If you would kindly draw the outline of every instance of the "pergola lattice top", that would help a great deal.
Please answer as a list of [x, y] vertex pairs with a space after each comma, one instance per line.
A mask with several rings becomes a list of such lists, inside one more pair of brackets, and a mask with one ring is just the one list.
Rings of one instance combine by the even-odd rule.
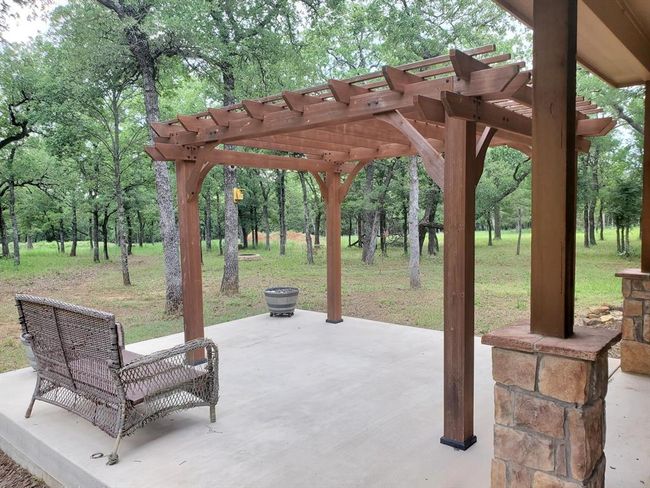
[[[464, 52], [453, 49], [449, 54], [395, 67], [386, 66], [380, 71], [343, 80], [331, 80], [326, 84], [252, 100], [192, 115], [182, 115], [169, 122], [151, 124], [156, 134], [155, 145], [146, 149], [154, 160], [199, 160], [205, 165], [204, 173], [217, 164], [231, 164], [256, 167], [293, 169], [321, 172], [334, 165], [342, 172], [352, 172], [355, 166], [341, 163], [415, 154], [419, 152], [430, 176], [442, 187], [444, 179], [440, 152], [444, 151], [444, 128], [446, 115], [477, 121], [477, 140], [484, 134], [487, 145], [508, 145], [529, 154], [532, 141], [532, 97], [531, 74], [522, 62], [510, 63], [511, 54], [494, 54], [495, 46], [489, 45]], [[588, 100], [578, 96], [576, 107], [578, 121], [576, 131], [578, 150], [586, 151], [590, 144], [583, 137], [606, 134], [615, 124], [610, 118], [588, 118], [603, 111]], [[300, 159], [216, 149], [220, 144], [306, 155]], [[493, 129], [488, 137], [487, 126]]]

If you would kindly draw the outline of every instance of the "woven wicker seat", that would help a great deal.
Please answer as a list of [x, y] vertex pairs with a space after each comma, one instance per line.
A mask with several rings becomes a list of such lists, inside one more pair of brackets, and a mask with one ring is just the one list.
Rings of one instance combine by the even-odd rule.
[[[210, 339], [197, 339], [170, 349], [143, 356], [124, 349], [122, 328], [112, 314], [44, 298], [17, 294], [16, 299], [23, 336], [31, 344], [37, 363], [37, 377], [35, 390], [25, 416], [30, 418], [35, 399], [60, 406], [83, 417], [116, 439], [114, 447], [108, 459], [108, 464], [115, 464], [118, 460], [117, 452], [121, 438], [134, 432], [138, 428], [155, 419], [178, 410], [201, 406], [210, 406], [210, 421], [215, 422], [218, 397], [218, 349]], [[207, 363], [197, 366], [191, 364], [192, 351], [206, 350]]]

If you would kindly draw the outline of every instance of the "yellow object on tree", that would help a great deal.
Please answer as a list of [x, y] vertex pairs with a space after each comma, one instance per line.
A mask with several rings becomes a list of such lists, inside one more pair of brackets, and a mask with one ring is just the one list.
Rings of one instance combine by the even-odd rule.
[[243, 190], [239, 188], [233, 188], [233, 200], [236, 204], [242, 201], [244, 198]]

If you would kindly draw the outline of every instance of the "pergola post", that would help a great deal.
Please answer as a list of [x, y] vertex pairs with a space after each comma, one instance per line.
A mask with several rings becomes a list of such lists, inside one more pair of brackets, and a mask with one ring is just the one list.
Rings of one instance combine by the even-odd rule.
[[474, 256], [476, 159], [476, 123], [447, 116], [446, 121], [444, 211], [444, 430], [441, 443], [465, 450], [477, 441], [473, 430], [474, 376]]
[[641, 271], [645, 273], [650, 273], [650, 80], [645, 85], [645, 108], [644, 131], [643, 179], [642, 205], [641, 222]]
[[[178, 210], [181, 262], [184, 332], [185, 342], [204, 336], [202, 281], [199, 210], [197, 194], [188, 192], [188, 183], [192, 178], [196, 163], [192, 161], [177, 160], [176, 167]], [[189, 360], [195, 363], [202, 362], [205, 358], [204, 349], [196, 349]]]
[[341, 261], [341, 197], [340, 193], [341, 183], [341, 175], [339, 167], [326, 171], [326, 176], [325, 183], [327, 191], [326, 199], [327, 243], [327, 317], [326, 321], [329, 323], [338, 323], [342, 322], [341, 275], [342, 270]]
[[576, 96], [576, 64], [577, 0], [534, 1], [534, 55], [533, 126], [531, 291], [531, 331], [546, 336], [565, 338], [573, 335], [574, 306], [576, 207]]

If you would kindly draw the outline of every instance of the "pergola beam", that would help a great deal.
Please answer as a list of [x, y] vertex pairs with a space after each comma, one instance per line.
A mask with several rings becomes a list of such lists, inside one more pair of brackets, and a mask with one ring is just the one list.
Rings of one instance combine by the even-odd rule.
[[440, 154], [414, 126], [399, 112], [396, 111], [376, 116], [378, 119], [390, 124], [405, 135], [410, 141], [422, 158], [423, 164], [427, 173], [440, 188], [444, 190], [444, 160]]
[[[376, 114], [385, 112], [413, 107], [413, 96], [421, 95], [439, 100], [442, 91], [453, 91], [470, 96], [476, 96], [486, 94], [497, 94], [503, 92], [514, 79], [520, 68], [516, 65], [507, 65], [502, 67], [492, 68], [472, 73], [470, 81], [455, 81], [454, 77], [449, 77], [423, 81], [405, 85], [403, 93], [390, 90], [371, 92], [363, 91], [353, 95], [348, 92], [349, 97], [339, 94], [339, 98], [349, 100], [345, 103], [326, 101], [305, 106], [302, 113], [286, 110], [266, 114], [263, 121], [249, 118], [232, 120], [228, 127], [214, 127], [201, 131], [197, 134], [186, 132], [175, 133], [172, 137], [177, 144], [202, 144], [210, 142], [234, 143], [239, 139], [247, 139], [252, 136], [263, 137], [277, 134], [301, 131], [369, 119]], [[356, 90], [357, 86], [342, 82], [351, 90]]]

